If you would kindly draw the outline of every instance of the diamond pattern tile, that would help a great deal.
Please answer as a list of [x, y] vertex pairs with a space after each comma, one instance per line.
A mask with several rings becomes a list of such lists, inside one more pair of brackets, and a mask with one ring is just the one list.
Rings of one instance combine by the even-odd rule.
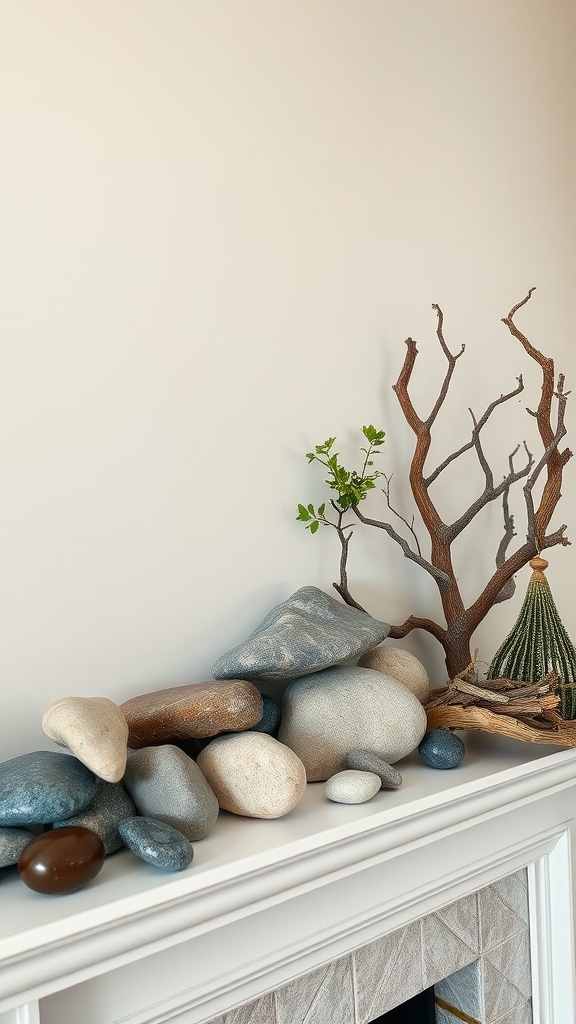
[[288, 984], [276, 991], [276, 1015], [275, 1024], [354, 1024], [355, 1020], [354, 997], [352, 971], [352, 957], [345, 957]]
[[424, 989], [422, 966], [421, 933], [419, 922], [416, 922], [364, 947], [353, 954], [358, 1012], [358, 1024], [366, 1024]]

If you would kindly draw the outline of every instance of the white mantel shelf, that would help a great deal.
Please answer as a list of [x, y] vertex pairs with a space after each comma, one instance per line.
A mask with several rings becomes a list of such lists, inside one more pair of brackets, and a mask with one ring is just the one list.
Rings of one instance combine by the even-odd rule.
[[252, 820], [222, 813], [212, 834], [196, 845], [194, 862], [179, 874], [160, 873], [124, 850], [108, 858], [99, 876], [82, 891], [63, 897], [44, 898], [21, 885], [15, 868], [0, 873], [0, 1024], [51, 1023], [56, 998], [62, 997], [61, 1021], [66, 1024], [66, 998], [82, 998], [84, 1024], [110, 1024], [119, 1019], [141, 1024], [172, 1020], [199, 1024], [522, 867], [530, 865], [532, 946], [536, 981], [535, 1024], [566, 1024], [576, 1019], [574, 991], [573, 890], [576, 811], [576, 752], [468, 733], [466, 762], [458, 769], [446, 772], [425, 768], [416, 753], [399, 764], [404, 783], [398, 791], [382, 791], [366, 805], [340, 805], [325, 801], [322, 784], [311, 784], [293, 813], [275, 821]]

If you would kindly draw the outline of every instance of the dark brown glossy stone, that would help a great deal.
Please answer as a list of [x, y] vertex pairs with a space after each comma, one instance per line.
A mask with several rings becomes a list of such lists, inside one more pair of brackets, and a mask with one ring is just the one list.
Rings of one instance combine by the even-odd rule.
[[222, 732], [248, 730], [257, 724], [263, 716], [263, 701], [260, 693], [253, 683], [238, 679], [197, 683], [155, 691], [129, 699], [121, 707], [129, 727], [128, 747], [136, 749], [155, 744], [170, 743], [177, 741], [212, 737]]
[[18, 862], [18, 868], [22, 881], [31, 889], [44, 895], [60, 895], [73, 892], [85, 886], [99, 873], [104, 862], [105, 852], [101, 838], [90, 830], [80, 826], [65, 826], [38, 836], [27, 845]]

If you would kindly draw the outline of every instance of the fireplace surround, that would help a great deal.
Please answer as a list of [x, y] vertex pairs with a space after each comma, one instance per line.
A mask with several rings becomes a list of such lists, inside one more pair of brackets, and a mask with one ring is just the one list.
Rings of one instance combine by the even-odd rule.
[[[340, 1024], [338, 1016], [324, 1017], [318, 992], [332, 980], [337, 992], [352, 991], [341, 1024], [367, 1024], [388, 1007], [358, 994], [359, 971], [377, 979], [389, 1001], [394, 978], [419, 968], [412, 940], [421, 941], [420, 974], [413, 991], [459, 971], [460, 993], [487, 967], [486, 955], [496, 949], [506, 963], [522, 941], [530, 951], [532, 1008], [534, 1024], [568, 1024], [576, 1019], [573, 886], [576, 809], [576, 751], [524, 744], [499, 737], [469, 734], [467, 758], [460, 768], [445, 773], [424, 767], [414, 754], [400, 764], [404, 782], [400, 790], [379, 793], [369, 804], [345, 806], [326, 802], [321, 784], [310, 784], [301, 803], [290, 815], [275, 821], [255, 821], [222, 814], [213, 833], [196, 846], [193, 866], [179, 875], [160, 874], [125, 850], [109, 858], [97, 879], [85, 889], [66, 897], [47, 899], [23, 887], [12, 869], [0, 877], [0, 1024], [160, 1024], [165, 1021], [198, 1024], [299, 1024], [298, 1016], [282, 1019], [282, 999], [295, 993], [302, 1004], [301, 1024]], [[526, 878], [527, 922], [512, 934], [491, 936], [486, 902], [520, 879]], [[468, 927], [474, 918], [478, 925], [478, 950], [471, 945], [467, 964], [447, 956], [455, 934], [454, 916]], [[525, 1024], [517, 1004], [493, 1006], [498, 1024]], [[451, 977], [436, 990], [447, 1005], [454, 996]]]

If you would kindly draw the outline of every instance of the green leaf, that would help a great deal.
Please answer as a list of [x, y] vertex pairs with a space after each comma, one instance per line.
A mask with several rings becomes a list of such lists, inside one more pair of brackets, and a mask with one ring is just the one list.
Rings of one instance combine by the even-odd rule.
[[325, 513], [325, 503], [323, 503], [323, 504], [319, 506], [317, 511], [318, 517], [323, 517]]
[[298, 516], [296, 518], [301, 521], [307, 522], [311, 518], [308, 511], [302, 504], [298, 504], [298, 508], [299, 512]]
[[310, 524], [308, 528], [310, 529], [311, 534], [312, 534], [316, 533], [319, 527], [319, 523], [315, 520]]

